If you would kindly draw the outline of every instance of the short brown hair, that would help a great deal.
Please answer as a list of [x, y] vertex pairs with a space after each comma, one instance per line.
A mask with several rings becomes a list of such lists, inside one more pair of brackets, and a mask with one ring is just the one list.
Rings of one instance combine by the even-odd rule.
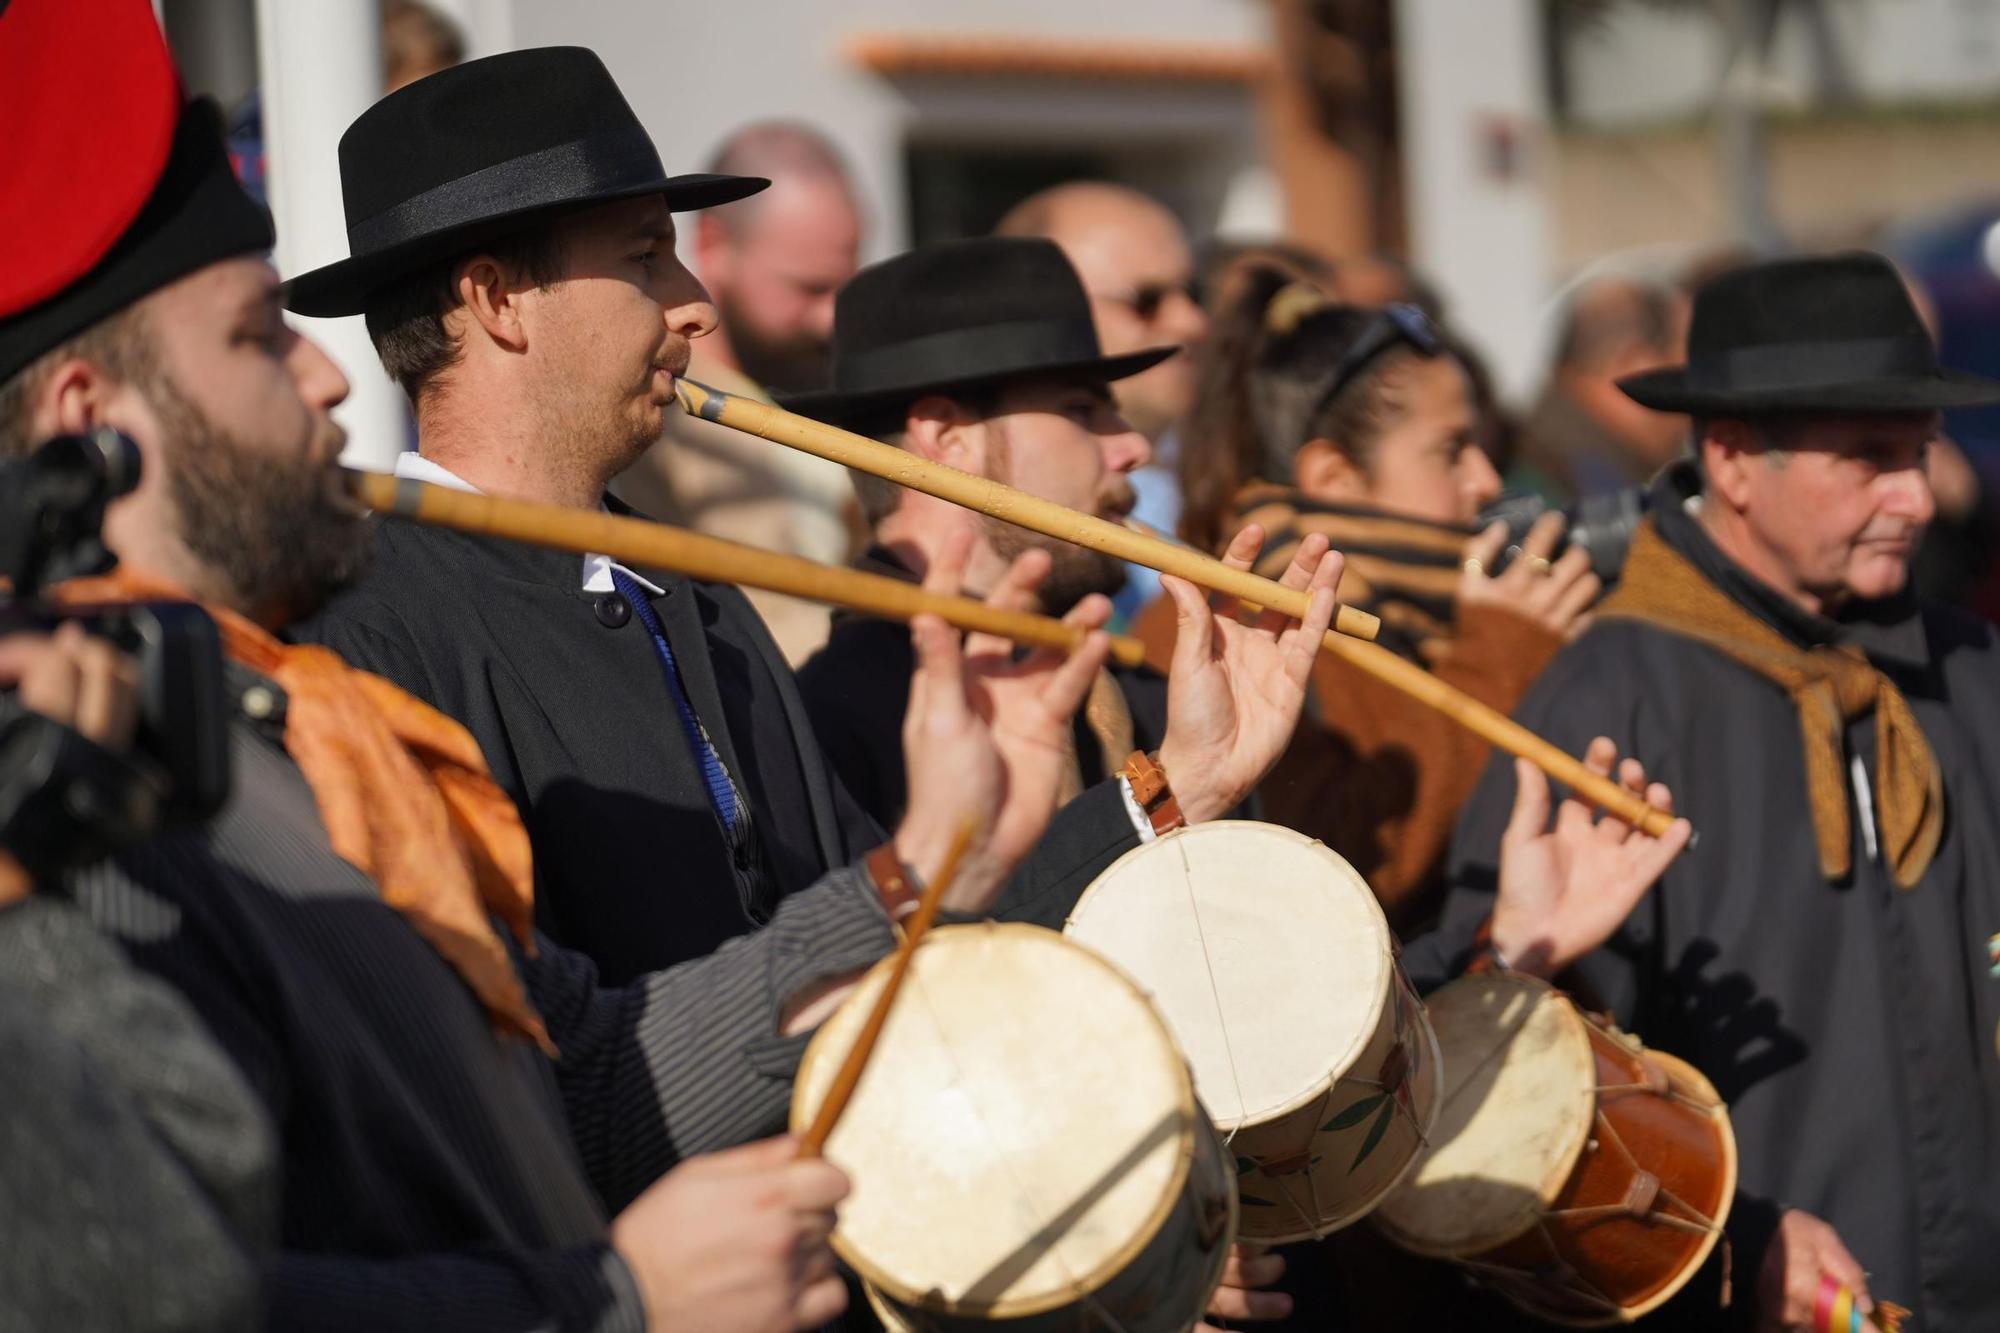
[[366, 327], [385, 371], [401, 385], [414, 405], [426, 384], [458, 362], [461, 349], [454, 343], [444, 327], [445, 316], [459, 304], [453, 279], [460, 264], [475, 254], [490, 255], [503, 266], [538, 286], [553, 286], [562, 278], [564, 255], [553, 221], [510, 235], [420, 269], [371, 295], [365, 314]]
[[114, 378], [126, 383], [149, 384], [156, 372], [154, 350], [146, 323], [137, 304], [118, 310], [76, 336], [55, 347], [0, 384], [0, 460], [24, 456], [42, 441], [33, 437], [30, 421], [33, 402], [61, 362], [74, 358], [90, 361]]

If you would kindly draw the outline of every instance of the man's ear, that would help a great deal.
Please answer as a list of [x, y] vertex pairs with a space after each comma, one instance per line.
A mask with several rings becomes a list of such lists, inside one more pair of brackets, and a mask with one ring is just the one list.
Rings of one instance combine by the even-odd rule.
[[489, 255], [475, 255], [456, 266], [452, 287], [461, 304], [445, 316], [446, 332], [462, 338], [480, 332], [491, 342], [506, 351], [521, 352], [527, 350], [527, 328], [523, 317], [522, 296], [526, 288], [500, 261]]
[[984, 421], [971, 414], [957, 401], [945, 395], [933, 394], [916, 400], [907, 409], [904, 426], [905, 447], [922, 457], [981, 475], [985, 459]]
[[36, 441], [63, 434], [78, 434], [105, 422], [108, 403], [116, 386], [97, 366], [82, 358], [72, 357], [61, 362], [45, 380], [35, 402], [29, 405], [30, 435]]
[[1349, 500], [1365, 498], [1368, 489], [1365, 475], [1352, 459], [1330, 440], [1320, 438], [1309, 441], [1298, 450], [1293, 462], [1293, 478], [1296, 488], [1309, 498], [1328, 500]]
[[1750, 469], [1761, 466], [1765, 443], [1749, 423], [1737, 419], [1720, 418], [1707, 421], [1702, 438], [1695, 442], [1707, 492], [1720, 498], [1732, 510], [1741, 511], [1749, 502], [1752, 479]]

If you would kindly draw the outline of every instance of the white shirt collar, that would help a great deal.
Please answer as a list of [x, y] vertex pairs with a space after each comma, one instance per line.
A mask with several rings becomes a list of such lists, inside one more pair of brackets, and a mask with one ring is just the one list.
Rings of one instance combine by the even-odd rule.
[[[652, 595], [662, 595], [664, 590], [643, 576], [601, 554], [594, 553], [583, 556], [580, 587], [586, 592], [597, 594], [614, 592], [613, 571], [624, 573]], [[477, 493], [477, 488], [444, 467], [414, 451], [406, 451], [398, 456], [394, 470], [396, 477], [417, 480], [462, 491]]]

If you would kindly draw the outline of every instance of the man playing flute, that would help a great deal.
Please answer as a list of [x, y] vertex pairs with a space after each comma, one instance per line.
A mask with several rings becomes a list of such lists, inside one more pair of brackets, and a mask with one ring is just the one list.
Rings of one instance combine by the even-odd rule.
[[[1696, 295], [1687, 365], [1622, 381], [1640, 404], [1693, 415], [1694, 456], [1661, 476], [1616, 593], [1598, 610], [1596, 627], [1557, 655], [1516, 715], [1558, 743], [1604, 733], [1647, 756], [1680, 797], [1702, 840], [1578, 972], [1629, 1032], [1698, 1066], [1728, 1101], [1740, 1152], [1740, 1192], [1731, 1216], [1740, 1321], [1769, 1329], [1812, 1328], [1838, 1287], [1912, 1308], [1925, 1331], [1992, 1327], [2000, 1301], [2000, 1061], [1995, 1043], [2000, 1017], [2000, 676], [1992, 627], [1908, 593], [1909, 560], [1934, 509], [1924, 463], [1943, 408], [2000, 399], [2000, 384], [1944, 369], [1896, 271], [1875, 255], [1853, 254], [1762, 263], [1716, 279]], [[1496, 759], [1461, 819], [1446, 926], [1462, 939], [1490, 903], [1491, 848], [1508, 820], [1513, 772]]]

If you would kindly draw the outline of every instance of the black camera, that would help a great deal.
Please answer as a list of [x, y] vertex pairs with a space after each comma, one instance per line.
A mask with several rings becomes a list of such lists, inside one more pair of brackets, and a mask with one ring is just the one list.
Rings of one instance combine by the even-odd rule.
[[0, 840], [32, 873], [51, 874], [93, 860], [174, 824], [199, 822], [218, 810], [230, 791], [230, 765], [222, 650], [215, 624], [192, 603], [146, 602], [84, 606], [51, 604], [40, 596], [45, 585], [103, 571], [116, 562], [101, 540], [105, 507], [137, 486], [141, 459], [132, 441], [111, 429], [49, 440], [24, 458], [0, 464], [0, 573], [11, 585], [0, 602], [0, 636], [25, 631], [47, 632], [67, 620], [112, 643], [136, 662], [139, 680], [139, 720], [131, 753], [114, 755], [8, 697], [0, 698]]
[[[1589, 556], [1592, 568], [1606, 587], [1617, 581], [1636, 530], [1645, 516], [1649, 502], [1647, 490], [1635, 487], [1587, 497], [1562, 511], [1567, 524], [1550, 559], [1572, 546], [1581, 547]], [[1503, 496], [1479, 515], [1478, 525], [1483, 529], [1497, 520], [1507, 525], [1507, 546], [1488, 572], [1497, 574], [1521, 553], [1521, 544], [1535, 521], [1553, 508], [1541, 496], [1530, 493], [1512, 493]]]

